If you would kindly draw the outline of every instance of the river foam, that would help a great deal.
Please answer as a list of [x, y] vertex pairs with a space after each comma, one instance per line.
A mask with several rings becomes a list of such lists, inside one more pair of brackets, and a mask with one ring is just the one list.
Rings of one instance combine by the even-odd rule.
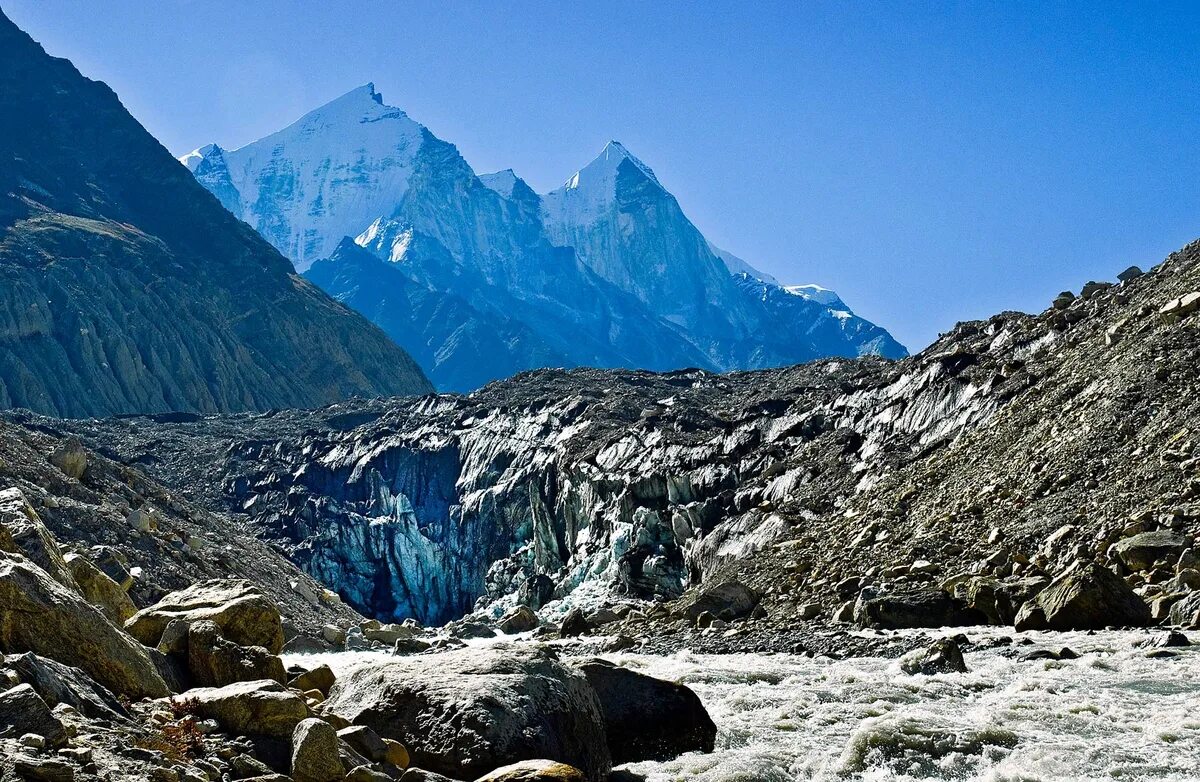
[[[790, 655], [700, 655], [684, 652], [669, 656], [630, 654], [604, 655], [615, 662], [661, 678], [682, 682], [696, 691], [719, 728], [717, 747], [712, 754], [691, 753], [668, 762], [633, 764], [627, 767], [654, 782], [787, 782], [795, 780], [893, 782], [941, 780], [992, 782], [1054, 782], [1170, 780], [1180, 782], [1200, 780], [1200, 646], [1178, 649], [1176, 658], [1150, 659], [1143, 644], [1155, 632], [1053, 633], [1014, 633], [1003, 628], [969, 628], [967, 633], [979, 646], [1005, 635], [1035, 643], [966, 652], [967, 673], [912, 675], [903, 672], [900, 659], [865, 657], [838, 660]], [[342, 653], [289, 658], [303, 663], [329, 662], [336, 670], [361, 659], [385, 657], [377, 653]], [[1081, 655], [1073, 660], [1022, 660], [1018, 657], [1036, 649], [1060, 649], [1065, 645]]]
[[[1023, 634], [1037, 644], [1009, 649], [1009, 653], [1068, 646], [1082, 656], [1074, 660], [1018, 660], [997, 648], [966, 653], [967, 673], [926, 676], [902, 673], [899, 660], [878, 658], [835, 660], [784, 655], [701, 656], [682, 652], [669, 657], [618, 655], [616, 661], [652, 675], [683, 682], [697, 691], [719, 728], [718, 747], [712, 755], [690, 754], [665, 763], [641, 763], [629, 767], [654, 781], [730, 782], [812, 780], [978, 780], [990, 782], [1061, 782], [1085, 780], [1200, 780], [1200, 648], [1179, 650], [1179, 657], [1152, 660], [1138, 643], [1150, 636], [1136, 631], [1090, 635], [1081, 633]], [[974, 640], [1001, 636], [1001, 629], [971, 631]]]

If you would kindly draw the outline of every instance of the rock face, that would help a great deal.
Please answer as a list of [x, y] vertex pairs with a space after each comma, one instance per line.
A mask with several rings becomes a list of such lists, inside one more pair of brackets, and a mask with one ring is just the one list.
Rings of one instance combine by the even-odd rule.
[[269, 679], [281, 683], [286, 683], [286, 673], [282, 660], [261, 646], [243, 646], [226, 640], [222, 635], [220, 627], [211, 620], [198, 620], [191, 623], [187, 630], [187, 665], [194, 682], [199, 686], [218, 687], [239, 682]]
[[344, 673], [335, 684], [322, 709], [355, 723], [373, 728], [382, 737], [398, 740], [408, 748], [414, 765], [458, 779], [472, 779], [505, 764], [524, 760], [549, 759], [579, 767], [591, 781], [605, 780], [611, 765], [598, 698], [586, 679], [537, 648], [515, 650], [469, 649], [440, 654], [433, 658], [407, 658], [402, 661], [361, 664]]
[[1042, 629], [1067, 630], [1100, 629], [1110, 626], [1145, 626], [1151, 623], [1150, 608], [1119, 576], [1096, 563], [1089, 563], [1060, 577], [1020, 609], [1015, 621], [1017, 631]]
[[182, 158], [199, 182], [289, 258], [316, 283], [378, 324], [421, 363], [440, 390], [465, 391], [524, 370], [547, 366], [631, 366], [661, 370], [695, 366], [717, 370], [772, 366], [828, 355], [904, 355], [904, 350], [883, 330], [853, 315], [835, 295], [807, 296], [808, 287], [786, 289], [759, 273], [748, 286], [733, 277], [731, 263], [744, 278], [754, 270], [708, 243], [649, 169], [615, 141], [553, 193], [539, 196], [511, 171], [478, 177], [454, 147], [390, 105], [368, 83], [313, 111], [276, 133], [233, 151], [210, 144]]
[[225, 210], [129, 115], [106, 85], [83, 78], [68, 61], [52, 58], [0, 14], [0, 221], [0, 408], [21, 407], [56, 415], [82, 416], [182, 410], [212, 412], [318, 405], [353, 395], [420, 394], [432, 389], [418, 367], [379, 330], [293, 273], [287, 260]]
[[214, 580], [196, 584], [168, 595], [154, 605], [140, 611], [126, 622], [125, 629], [134, 637], [149, 646], [157, 646], [168, 624], [177, 619], [189, 624], [201, 621], [209, 621], [215, 624], [224, 638], [240, 646], [261, 646], [272, 654], [279, 654], [283, 645], [283, 633], [279, 609], [256, 585], [246, 580]]
[[595, 690], [600, 703], [609, 749], [614, 764], [651, 760], [668, 760], [686, 752], [709, 752], [713, 750], [717, 729], [698, 697], [686, 686], [653, 678], [602, 660], [592, 660], [576, 666]]
[[112, 625], [101, 612], [76, 593], [59, 584], [23, 557], [0, 553], [0, 650], [10, 653], [29, 651], [82, 669], [98, 682], [114, 692], [132, 697], [160, 697], [168, 694], [168, 688], [153, 663], [146, 649]]

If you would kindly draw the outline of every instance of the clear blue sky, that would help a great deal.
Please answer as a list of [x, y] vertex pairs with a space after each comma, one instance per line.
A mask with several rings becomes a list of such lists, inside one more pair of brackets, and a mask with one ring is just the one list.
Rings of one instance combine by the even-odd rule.
[[1200, 234], [1200, 20], [1194, 6], [1139, 3], [674, 3], [216, 2], [212, 0], [0, 0], [5, 12], [51, 50], [113, 86], [136, 117], [176, 154], [211, 141], [235, 148], [366, 81], [440, 137], [455, 143], [479, 173], [511, 166], [540, 191], [556, 186], [615, 137], [652, 166], [708, 238], [788, 282], [817, 282], [837, 289], [855, 310], [887, 327], [911, 348], [919, 348], [956, 322], [1006, 309], [1041, 310], [1058, 290], [1113, 276], [1130, 263], [1150, 265]]

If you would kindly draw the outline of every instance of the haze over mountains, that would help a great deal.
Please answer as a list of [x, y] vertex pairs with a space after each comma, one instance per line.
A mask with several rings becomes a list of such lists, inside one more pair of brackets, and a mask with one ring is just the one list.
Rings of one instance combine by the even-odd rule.
[[68, 416], [167, 411], [235, 411], [324, 404], [356, 395], [421, 393], [432, 389], [418, 367], [376, 328], [296, 274], [275, 249], [220, 207], [126, 111], [106, 84], [85, 79], [68, 61], [51, 57], [0, 14], [0, 405]]
[[383, 100], [369, 83], [315, 110], [279, 132], [231, 152], [210, 144], [180, 159], [227, 208], [257, 230], [321, 287], [375, 322], [417, 359], [440, 390], [467, 390], [526, 369], [548, 366], [634, 367], [657, 370], [696, 367], [720, 371], [786, 365], [825, 356], [906, 355], [905, 350], [882, 329], [854, 315], [835, 294], [810, 286], [783, 287], [742, 260], [711, 246], [647, 165], [614, 140], [556, 191], [539, 196], [512, 170], [477, 176], [455, 148]]

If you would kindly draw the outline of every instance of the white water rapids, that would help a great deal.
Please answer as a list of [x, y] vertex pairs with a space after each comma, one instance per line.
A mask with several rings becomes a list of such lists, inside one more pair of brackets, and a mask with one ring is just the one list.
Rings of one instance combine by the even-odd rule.
[[[717, 748], [712, 754], [691, 753], [664, 763], [636, 763], [627, 767], [654, 782], [789, 782], [797, 780], [1056, 782], [1091, 780], [1200, 780], [1200, 645], [1175, 650], [1180, 656], [1153, 660], [1139, 644], [1155, 634], [1143, 632], [1025, 633], [1036, 645], [1014, 647], [1020, 655], [1035, 649], [1068, 647], [1082, 655], [1075, 660], [1020, 660], [1004, 656], [1002, 647], [966, 653], [969, 672], [928, 676], [902, 673], [899, 660], [866, 657], [841, 660], [786, 655], [699, 655], [683, 652], [670, 656], [628, 654], [604, 655], [615, 662], [661, 678], [683, 682], [697, 692], [718, 727]], [[1003, 628], [970, 628], [967, 635], [976, 640], [1008, 634]], [[327, 656], [329, 662], [346, 664], [353, 654]]]

